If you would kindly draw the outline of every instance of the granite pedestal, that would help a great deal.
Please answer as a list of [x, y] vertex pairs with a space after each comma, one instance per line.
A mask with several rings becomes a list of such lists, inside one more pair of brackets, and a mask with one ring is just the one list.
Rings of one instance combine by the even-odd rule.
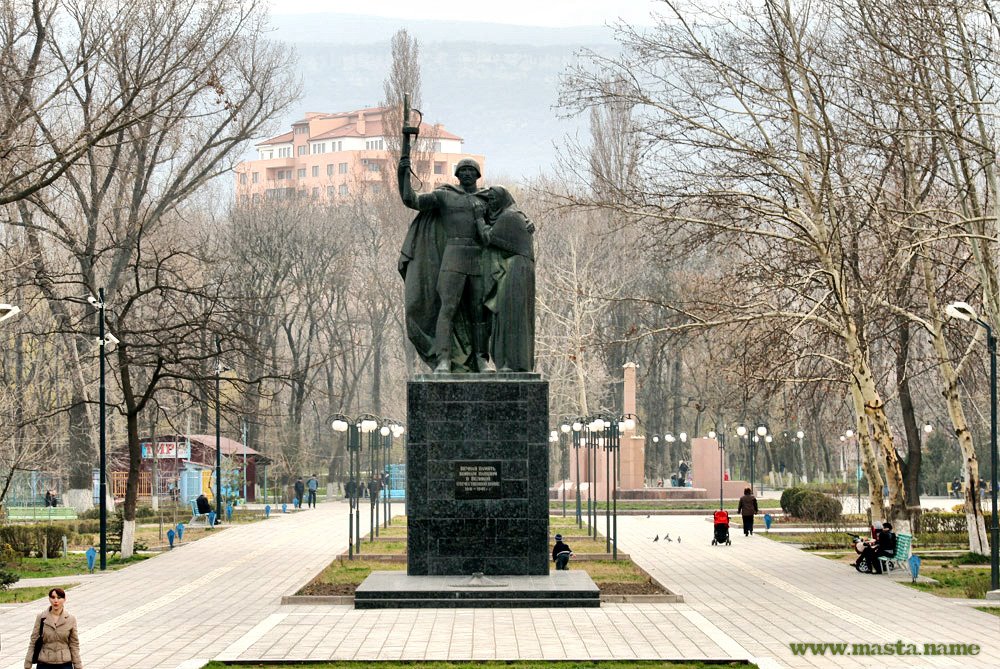
[[584, 606], [600, 606], [599, 590], [584, 570], [549, 573], [548, 514], [548, 384], [535, 373], [501, 373], [493, 374], [423, 374], [408, 383], [407, 440], [407, 573], [374, 573], [356, 590], [356, 608]]
[[407, 496], [408, 575], [544, 575], [548, 574], [548, 384], [537, 374], [439, 374], [419, 376], [408, 384]]

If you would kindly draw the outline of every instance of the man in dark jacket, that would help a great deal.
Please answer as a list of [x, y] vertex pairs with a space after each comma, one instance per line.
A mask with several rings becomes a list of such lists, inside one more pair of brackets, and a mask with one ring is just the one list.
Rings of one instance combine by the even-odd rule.
[[304, 496], [305, 486], [303, 481], [301, 477], [298, 477], [294, 484], [294, 490], [296, 502], [295, 503], [296, 508], [301, 508]]
[[196, 499], [196, 506], [199, 514], [207, 514], [211, 512], [212, 508], [206, 495], [201, 493]]
[[563, 538], [561, 534], [555, 534], [555, 544], [552, 551], [552, 558], [556, 565], [556, 570], [568, 570], [568, 562], [572, 552], [569, 546], [563, 542]]
[[744, 492], [739, 501], [738, 512], [742, 516], [744, 536], [753, 535], [754, 515], [758, 513], [758, 503], [750, 487], [744, 488]]
[[890, 557], [894, 555], [896, 550], [896, 536], [892, 531], [892, 524], [886, 521], [879, 532], [875, 542], [867, 542], [858, 561], [863, 560], [867, 562], [869, 573], [882, 574], [881, 560], [877, 559], [881, 556]]

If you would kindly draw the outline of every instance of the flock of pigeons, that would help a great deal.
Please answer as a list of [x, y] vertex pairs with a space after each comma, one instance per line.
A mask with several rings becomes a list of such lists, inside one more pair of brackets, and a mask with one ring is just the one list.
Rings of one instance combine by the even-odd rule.
[[[665, 533], [663, 540], [667, 542], [672, 542], [675, 541], [671, 538], [669, 533]], [[656, 542], [660, 541], [660, 537], [658, 533], [654, 538], [652, 542]], [[677, 543], [681, 543], [681, 538], [679, 535], [676, 539]], [[646, 518], [650, 518], [650, 515], [647, 515]]]

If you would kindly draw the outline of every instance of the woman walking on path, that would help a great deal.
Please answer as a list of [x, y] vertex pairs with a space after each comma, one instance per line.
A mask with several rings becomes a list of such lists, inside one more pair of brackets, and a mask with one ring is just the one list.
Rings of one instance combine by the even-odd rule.
[[62, 588], [52, 588], [49, 592], [49, 607], [37, 616], [35, 620], [24, 663], [24, 669], [31, 669], [35, 644], [41, 633], [41, 646], [37, 658], [37, 669], [83, 669], [79, 645], [79, 637], [76, 618], [64, 610], [66, 595]]
[[754, 496], [751, 487], [744, 488], [744, 492], [739, 501], [738, 512], [742, 516], [744, 536], [753, 535], [754, 515], [759, 511], [756, 497]]

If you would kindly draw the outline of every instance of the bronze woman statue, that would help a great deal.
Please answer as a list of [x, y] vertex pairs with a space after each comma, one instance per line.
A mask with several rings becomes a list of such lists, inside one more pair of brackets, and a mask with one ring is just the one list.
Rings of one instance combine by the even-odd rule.
[[511, 195], [503, 186], [494, 186], [486, 190], [488, 221], [477, 220], [480, 235], [486, 246], [484, 254], [484, 282], [485, 306], [493, 314], [490, 341], [490, 356], [498, 371], [529, 372], [534, 370], [535, 297], [535, 265], [533, 249], [534, 226], [523, 212], [517, 208]]

